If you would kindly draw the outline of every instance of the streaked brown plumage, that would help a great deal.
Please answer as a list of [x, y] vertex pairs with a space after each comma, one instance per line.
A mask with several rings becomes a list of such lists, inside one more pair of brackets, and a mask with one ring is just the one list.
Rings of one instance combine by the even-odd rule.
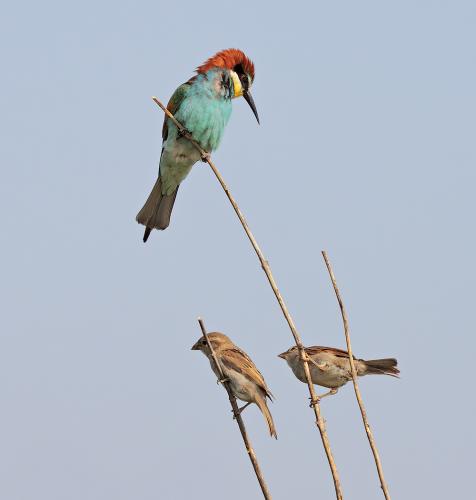
[[[336, 393], [338, 389], [352, 379], [350, 364], [347, 351], [331, 347], [315, 346], [304, 348], [310, 360], [309, 367], [313, 384], [324, 386], [332, 390], [318, 397], [322, 397]], [[380, 374], [398, 377], [399, 371], [397, 367], [397, 360], [393, 358], [370, 360], [357, 359], [354, 355], [353, 357], [358, 376], [363, 376], [369, 374]], [[306, 383], [303, 365], [297, 347], [294, 346], [277, 356], [287, 361], [295, 376], [302, 382]]]
[[[271, 414], [267, 405], [266, 398], [272, 399], [272, 395], [268, 388], [262, 375], [248, 355], [233, 343], [229, 337], [219, 332], [208, 333], [208, 337], [216, 356], [221, 365], [224, 375], [229, 382], [232, 390], [235, 397], [247, 403], [240, 411], [247, 407], [250, 403], [255, 403], [259, 408], [266, 420], [269, 430], [271, 436], [277, 438], [276, 430]], [[216, 376], [220, 379], [220, 374], [216, 369], [210, 350], [204, 338], [202, 337], [192, 346], [192, 350], [200, 350], [209, 360], [212, 368]]]

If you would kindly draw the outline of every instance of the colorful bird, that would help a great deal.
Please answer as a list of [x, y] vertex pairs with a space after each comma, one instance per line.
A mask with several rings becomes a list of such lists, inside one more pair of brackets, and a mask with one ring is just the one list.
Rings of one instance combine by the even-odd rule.
[[[242, 96], [248, 102], [259, 124], [259, 117], [250, 90], [254, 77], [254, 63], [239, 49], [228, 49], [217, 53], [196, 69], [197, 74], [176, 89], [167, 106], [168, 109], [202, 147], [208, 153], [217, 149], [223, 136], [224, 129], [231, 115], [231, 99]], [[192, 167], [202, 156], [190, 141], [183, 137], [173, 122], [166, 117], [164, 121], [162, 132], [163, 141], [158, 178], [146, 202], [136, 217], [137, 222], [147, 227], [142, 241], [146, 242], [152, 229], [164, 230], [168, 227], [172, 210], [180, 183], [185, 179]]]
[[[347, 351], [331, 347], [314, 346], [304, 348], [309, 360], [308, 365], [310, 370], [311, 378], [313, 383], [331, 389], [330, 391], [322, 395], [318, 396], [320, 398], [337, 393], [338, 389], [352, 379], [352, 376], [348, 353]], [[390, 358], [371, 360], [358, 359], [353, 356], [354, 363], [358, 376], [363, 376], [369, 374], [379, 374], [397, 377], [400, 373], [397, 367], [397, 360], [394, 358]], [[292, 370], [295, 376], [302, 382], [307, 383], [302, 362], [300, 356], [298, 348], [294, 346], [277, 356], [286, 361]]]

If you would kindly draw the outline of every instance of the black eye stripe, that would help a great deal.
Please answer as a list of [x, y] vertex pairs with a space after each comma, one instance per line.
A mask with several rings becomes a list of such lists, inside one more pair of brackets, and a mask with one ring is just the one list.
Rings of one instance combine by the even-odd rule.
[[250, 83], [249, 78], [244, 69], [242, 64], [240, 63], [236, 65], [235, 65], [233, 69], [234, 72], [237, 73], [241, 83], [244, 90], [248, 90]]
[[224, 72], [222, 73], [221, 84], [222, 86], [225, 90], [225, 97], [229, 99], [231, 99], [231, 92], [232, 94], [231, 85], [231, 79], [229, 75]]
[[236, 65], [235, 65], [233, 69], [236, 73], [240, 75], [244, 75], [245, 73], [245, 72], [241, 63]]
[[243, 74], [241, 75], [240, 76], [240, 80], [242, 84], [244, 90], [247, 90], [249, 86], [249, 80], [247, 76], [248, 75]]

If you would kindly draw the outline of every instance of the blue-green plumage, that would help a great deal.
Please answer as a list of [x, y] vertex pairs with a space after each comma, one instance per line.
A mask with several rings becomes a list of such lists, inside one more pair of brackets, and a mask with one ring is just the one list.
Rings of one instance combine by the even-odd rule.
[[186, 127], [192, 134], [195, 140], [207, 151], [217, 150], [223, 135], [225, 127], [229, 120], [232, 109], [231, 100], [233, 93], [233, 82], [227, 71], [219, 69], [213, 69], [204, 74], [197, 75], [189, 86], [175, 115], [176, 119]]
[[[234, 91], [233, 82], [228, 71], [216, 68], [198, 75], [179, 87], [174, 93], [169, 103], [169, 107], [176, 118], [192, 135], [205, 151], [211, 152], [218, 147], [223, 135], [225, 127], [230, 117], [232, 109], [231, 100]], [[147, 226], [145, 237], [146, 240], [151, 228], [164, 229], [169, 225], [171, 213], [179, 185], [189, 173], [193, 165], [200, 160], [200, 153], [189, 140], [179, 135], [177, 128], [173, 122], [166, 118], [164, 123], [163, 136], [164, 141], [159, 166], [159, 176], [147, 201], [137, 217], [137, 221]]]
[[[221, 140], [232, 110], [231, 97], [233, 90], [233, 83], [226, 71], [215, 69], [196, 77], [189, 83], [183, 85], [184, 89], [179, 90], [180, 102], [175, 113], [175, 117], [192, 135], [205, 151], [210, 152], [217, 149]], [[186, 138], [178, 136], [178, 129], [171, 120], [167, 119], [167, 131], [160, 162], [159, 171], [162, 183], [162, 195], [172, 195], [182, 181], [188, 174], [193, 166], [200, 158], [200, 153]]]

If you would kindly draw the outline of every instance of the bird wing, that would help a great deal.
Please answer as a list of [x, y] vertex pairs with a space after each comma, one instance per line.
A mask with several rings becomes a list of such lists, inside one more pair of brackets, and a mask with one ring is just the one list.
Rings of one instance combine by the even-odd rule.
[[[167, 109], [174, 115], [175, 115], [179, 108], [182, 102], [186, 96], [193, 80], [193, 77], [191, 79], [178, 87], [173, 94], [170, 99], [167, 105]], [[168, 134], [168, 122], [169, 118], [165, 115], [162, 131], [162, 137], [164, 142], [167, 138]]]
[[[311, 356], [321, 353], [326, 353], [331, 354], [337, 357], [343, 357], [348, 358], [349, 356], [348, 352], [344, 350], [336, 348], [331, 347], [319, 346], [310, 346], [305, 349], [307, 354]], [[353, 359], [357, 360], [357, 359], [353, 354]]]
[[272, 399], [273, 397], [265, 382], [264, 378], [248, 355], [243, 351], [236, 347], [222, 351], [220, 354], [220, 360], [226, 368], [234, 370], [240, 373], [251, 381], [255, 383], [262, 389], [266, 396]]

